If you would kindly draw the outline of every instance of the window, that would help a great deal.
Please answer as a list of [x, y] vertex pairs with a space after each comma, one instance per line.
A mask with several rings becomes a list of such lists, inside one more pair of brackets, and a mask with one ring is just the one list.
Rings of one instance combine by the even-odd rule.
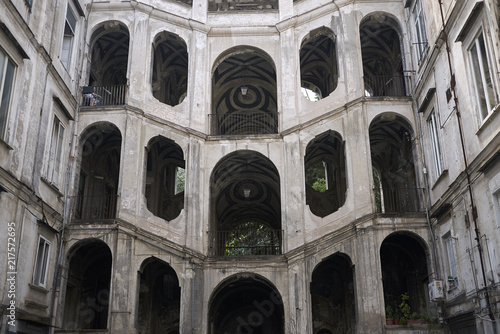
[[446, 248], [446, 253], [448, 265], [447, 271], [448, 279], [448, 288], [450, 289], [456, 287], [458, 283], [457, 274], [456, 262], [454, 249], [453, 242], [453, 238], [450, 231], [443, 236], [444, 247]]
[[432, 154], [432, 172], [436, 180], [439, 177], [443, 171], [441, 150], [438, 131], [438, 124], [435, 112], [433, 108], [427, 120], [427, 126], [429, 135], [430, 147]]
[[476, 100], [477, 106], [480, 112], [481, 118], [483, 120], [491, 113], [495, 104], [494, 100], [493, 85], [493, 80], [490, 69], [486, 47], [482, 30], [480, 31], [476, 38], [472, 42], [469, 47], [468, 52], [476, 96]]
[[497, 223], [497, 227], [500, 227], [500, 190], [497, 190], [493, 195], [493, 203], [496, 219]]
[[32, 8], [32, 4], [33, 0], [25, 0], [26, 5], [31, 8]]
[[65, 129], [63, 125], [58, 118], [54, 116], [51, 139], [50, 143], [49, 160], [47, 172], [47, 180], [56, 186], [59, 184], [60, 176], [62, 161], [62, 155], [64, 139], [64, 133]]
[[76, 18], [68, 3], [64, 30], [64, 34], [63, 38], [61, 55], [60, 59], [64, 66], [68, 69], [71, 61], [72, 50], [73, 46], [73, 42], [75, 34], [76, 24]]
[[415, 26], [416, 45], [417, 57], [418, 62], [420, 62], [422, 58], [425, 54], [427, 49], [427, 38], [425, 28], [425, 24], [423, 12], [421, 2], [420, 0], [416, 0], [415, 5], [413, 9], [412, 15]]
[[8, 120], [8, 117], [10, 104], [14, 81], [14, 76], [16, 67], [14, 63], [1, 48], [0, 50], [0, 139], [5, 139]]
[[34, 272], [33, 279], [33, 284], [38, 286], [45, 287], [46, 285], [47, 274], [48, 264], [48, 260], [50, 252], [50, 242], [46, 239], [40, 235], [39, 238], [37, 251], [36, 255]]

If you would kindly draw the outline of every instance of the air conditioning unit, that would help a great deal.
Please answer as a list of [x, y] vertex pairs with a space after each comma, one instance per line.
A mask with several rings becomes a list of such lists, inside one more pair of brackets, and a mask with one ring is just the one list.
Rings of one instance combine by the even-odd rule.
[[438, 301], [442, 301], [444, 298], [444, 292], [445, 288], [444, 281], [440, 279], [436, 279], [434, 280], [428, 284], [429, 296], [430, 300], [435, 302]]

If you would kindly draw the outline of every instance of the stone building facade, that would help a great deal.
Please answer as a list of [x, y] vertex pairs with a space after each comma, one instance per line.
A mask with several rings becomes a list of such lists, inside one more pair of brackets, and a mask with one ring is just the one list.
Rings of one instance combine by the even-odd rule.
[[[500, 235], [500, 41], [498, 1], [448, 0], [359, 1], [345, 0], [53, 0], [0, 0], [0, 226], [0, 282], [0, 333], [284, 333], [495, 333], [499, 331]], [[425, 319], [425, 324], [405, 324], [414, 318]], [[389, 314], [401, 321], [399, 325], [388, 324]]]

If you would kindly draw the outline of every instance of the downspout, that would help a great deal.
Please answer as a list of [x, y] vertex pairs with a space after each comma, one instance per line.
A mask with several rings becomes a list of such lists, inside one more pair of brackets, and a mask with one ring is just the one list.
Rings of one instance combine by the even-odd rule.
[[[75, 118], [72, 125], [72, 139], [70, 144], [71, 146], [68, 159], [68, 167], [64, 195], [64, 202], [63, 221], [57, 253], [56, 271], [54, 277], [54, 287], [51, 299], [52, 299], [50, 313], [50, 326], [49, 333], [54, 334], [56, 323], [56, 314], [58, 307], [60, 290], [61, 288], [62, 270], [64, 263], [64, 257], [63, 246], [66, 227], [69, 221], [70, 210], [71, 206], [71, 200], [69, 196], [73, 176], [75, 155], [78, 137], [76, 133], [76, 129], [78, 121], [80, 106], [78, 102], [80, 99], [80, 91], [77, 86]], [[92, 9], [94, 0], [92, 0], [90, 4], [87, 17], [85, 20], [83, 40], [85, 46], [88, 26], [88, 18]], [[80, 66], [79, 79], [82, 77], [82, 66]], [[83, 53], [80, 58], [83, 60]]]
[[[480, 233], [477, 220], [478, 214], [475, 204], [472, 189], [472, 184], [468, 166], [468, 163], [466, 153], [461, 116], [459, 109], [459, 103], [455, 88], [455, 78], [452, 66], [451, 55], [445, 21], [442, 0], [438, 0], [442, 24], [442, 31], [443, 37], [446, 47], [447, 58], [451, 80], [450, 85], [452, 91], [460, 137], [462, 154], [464, 161], [464, 171], [467, 181], [467, 187], [470, 199], [471, 205], [473, 223], [474, 223], [475, 238], [477, 245], [484, 287], [485, 299], [488, 311], [488, 315], [491, 321], [494, 323], [496, 322], [492, 308], [487, 287], [488, 287], [486, 274], [484, 264], [484, 259], [483, 250], [480, 241]], [[495, 334], [497, 332], [495, 324], [492, 325]], [[468, 215], [467, 210], [465, 215]]]

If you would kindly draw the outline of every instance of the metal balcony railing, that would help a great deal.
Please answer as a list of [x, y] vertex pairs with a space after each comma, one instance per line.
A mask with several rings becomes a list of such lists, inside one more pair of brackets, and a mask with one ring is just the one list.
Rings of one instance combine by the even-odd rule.
[[379, 188], [374, 190], [377, 207], [377, 211], [383, 213], [410, 213], [425, 212], [424, 201], [424, 188]]
[[278, 4], [278, 0], [208, 0], [208, 12], [224, 12], [231, 11], [254, 10], [260, 10], [258, 11], [267, 10], [274, 10], [279, 8]]
[[399, 75], [395, 76], [364, 76], [365, 96], [372, 97], [379, 97], [383, 96], [392, 97], [397, 97], [410, 96], [411, 90], [411, 76], [407, 75]]
[[127, 89], [127, 85], [116, 85], [114, 86], [90, 86], [82, 87], [82, 102], [81, 106], [89, 107], [110, 106], [116, 106], [125, 104]]
[[107, 219], [111, 219], [116, 218], [117, 195], [104, 195], [100, 196], [75, 196], [72, 198], [73, 202], [73, 218], [79, 220]]
[[270, 134], [277, 133], [278, 129], [277, 122], [277, 115], [275, 114], [264, 112], [234, 112], [221, 115], [215, 114], [210, 114], [209, 118], [211, 126], [211, 135], [237, 135], [260, 134]]
[[209, 237], [211, 241], [211, 256], [252, 256], [275, 255], [281, 254], [281, 250], [282, 230], [266, 229], [262, 230], [252, 229], [254, 230], [244, 229], [237, 229], [230, 231], [209, 231]]

